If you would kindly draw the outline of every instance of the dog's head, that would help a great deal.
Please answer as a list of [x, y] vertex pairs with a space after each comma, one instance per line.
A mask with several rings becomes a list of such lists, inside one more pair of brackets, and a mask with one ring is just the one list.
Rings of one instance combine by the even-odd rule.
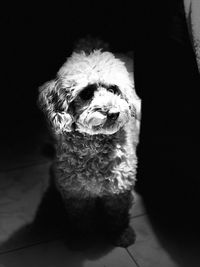
[[73, 54], [61, 68], [59, 71], [56, 79], [45, 84], [40, 88], [39, 105], [47, 115], [53, 129], [57, 134], [72, 131], [74, 130], [92, 135], [97, 134], [112, 134], [116, 132], [128, 122], [132, 116], [138, 119], [140, 111], [140, 100], [135, 92], [133, 78], [127, 70], [124, 62], [117, 58], [111, 52], [101, 52], [101, 50], [96, 50], [87, 55], [83, 52]]

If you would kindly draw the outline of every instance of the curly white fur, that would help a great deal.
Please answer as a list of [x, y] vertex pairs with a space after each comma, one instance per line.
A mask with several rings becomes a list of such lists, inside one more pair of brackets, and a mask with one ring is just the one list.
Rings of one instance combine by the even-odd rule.
[[[44, 86], [40, 88], [40, 101], [46, 103], [46, 109], [54, 130], [57, 134], [71, 131], [72, 122], [76, 122], [77, 126], [77, 131], [92, 134], [113, 134], [129, 121], [130, 117], [133, 116], [137, 119], [139, 118], [140, 110], [140, 100], [135, 92], [133, 78], [127, 70], [124, 62], [117, 58], [110, 52], [101, 52], [101, 50], [96, 50], [92, 53], [86, 56], [85, 52], [79, 53], [74, 53], [60, 69], [56, 80], [48, 82]], [[93, 100], [87, 105], [85, 105], [79, 118], [75, 120], [74, 116], [68, 112], [69, 105], [73, 102], [82, 90], [90, 84], [99, 84], [98, 92], [96, 90]], [[120, 114], [116, 124], [111, 127], [102, 127], [106, 121], [106, 116], [101, 112], [119, 112]], [[60, 103], [62, 101], [62, 112], [55, 111], [53, 102], [51, 98], [51, 92], [57, 91]], [[120, 91], [120, 95], [116, 95], [102, 87], [101, 89], [101, 84], [110, 85], [117, 85]], [[94, 132], [94, 126], [96, 126], [96, 130]]]

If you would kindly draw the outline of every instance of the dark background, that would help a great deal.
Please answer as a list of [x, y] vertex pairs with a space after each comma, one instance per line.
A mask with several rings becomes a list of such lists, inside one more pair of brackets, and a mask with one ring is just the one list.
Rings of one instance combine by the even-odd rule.
[[37, 119], [40, 120], [41, 115], [38, 111], [36, 104], [38, 93], [38, 87], [47, 81], [55, 77], [56, 73], [66, 59], [72, 52], [74, 44], [78, 39], [89, 35], [103, 39], [110, 44], [112, 51], [125, 51], [133, 50], [133, 42], [132, 11], [129, 4], [117, 2], [113, 5], [107, 5], [102, 3], [92, 2], [87, 2], [65, 1], [64, 5], [49, 2], [47, 6], [41, 5], [27, 5], [19, 4], [7, 6], [1, 15], [1, 43], [3, 46], [1, 59], [1, 63], [3, 75], [1, 82], [1, 113], [2, 129], [1, 133], [6, 137], [16, 138], [21, 138], [17, 131], [26, 132], [29, 139], [28, 129], [33, 130], [36, 134], [38, 122]]
[[75, 41], [88, 34], [99, 37], [109, 43], [113, 52], [125, 52], [133, 50], [135, 58], [134, 60], [136, 91], [143, 101], [142, 114], [141, 141], [138, 149], [139, 163], [137, 189], [144, 197], [146, 206], [157, 217], [169, 222], [170, 218], [169, 213], [173, 213], [175, 219], [171, 224], [177, 223], [177, 227], [183, 224], [187, 228], [187, 221], [185, 217], [185, 210], [189, 209], [194, 212], [194, 225], [198, 221], [199, 201], [200, 190], [198, 168], [198, 120], [199, 102], [198, 93], [200, 82], [195, 57], [187, 29], [182, 2], [177, 0], [156, 2], [148, 1], [132, 1], [133, 6], [128, 2], [121, 1], [113, 3], [93, 2], [76, 2], [66, 1], [64, 6], [56, 3], [43, 6], [19, 5], [6, 7], [1, 16], [1, 42], [2, 46], [1, 53], [2, 78], [1, 83], [1, 147], [9, 145], [27, 147], [37, 143], [37, 137], [43, 124], [42, 115], [38, 109], [36, 104], [38, 93], [38, 87], [54, 77], [59, 68], [70, 54]]

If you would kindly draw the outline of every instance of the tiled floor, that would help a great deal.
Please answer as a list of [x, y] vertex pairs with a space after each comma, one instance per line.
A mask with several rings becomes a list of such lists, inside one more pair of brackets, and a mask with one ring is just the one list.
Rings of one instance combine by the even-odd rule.
[[131, 211], [131, 224], [136, 232], [137, 236], [136, 243], [126, 249], [116, 247], [115, 249], [100, 238], [94, 238], [94, 243], [86, 242], [76, 247], [71, 247], [66, 242], [62, 235], [61, 225], [62, 217], [62, 210], [59, 206], [59, 201], [48, 188], [49, 168], [50, 161], [41, 156], [39, 153], [33, 153], [25, 157], [18, 158], [18, 161], [14, 161], [14, 166], [11, 162], [7, 163], [6, 168], [1, 167], [0, 179], [0, 267], [60, 267], [64, 266], [77, 267], [89, 266], [114, 267], [179, 267], [195, 267], [200, 266], [199, 253], [198, 246], [192, 245], [188, 247], [177, 243], [170, 237], [164, 237], [159, 231], [155, 231], [155, 227], [150, 219], [150, 214], [147, 214], [145, 210], [142, 197], [138, 195], [138, 199], [136, 204]]

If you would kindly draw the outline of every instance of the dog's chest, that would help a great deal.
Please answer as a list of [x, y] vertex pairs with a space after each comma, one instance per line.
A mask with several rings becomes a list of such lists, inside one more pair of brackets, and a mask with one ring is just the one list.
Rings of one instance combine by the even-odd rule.
[[135, 175], [133, 171], [134, 169], [128, 160], [124, 149], [118, 145], [118, 148], [114, 148], [108, 143], [104, 143], [100, 142], [96, 144], [85, 144], [82, 142], [80, 146], [75, 146], [70, 142], [65, 142], [57, 148], [56, 170], [57, 174], [56, 176], [57, 184], [62, 191], [68, 192], [76, 194], [82, 193], [80, 194], [101, 195], [113, 193], [118, 193], [133, 187]]

